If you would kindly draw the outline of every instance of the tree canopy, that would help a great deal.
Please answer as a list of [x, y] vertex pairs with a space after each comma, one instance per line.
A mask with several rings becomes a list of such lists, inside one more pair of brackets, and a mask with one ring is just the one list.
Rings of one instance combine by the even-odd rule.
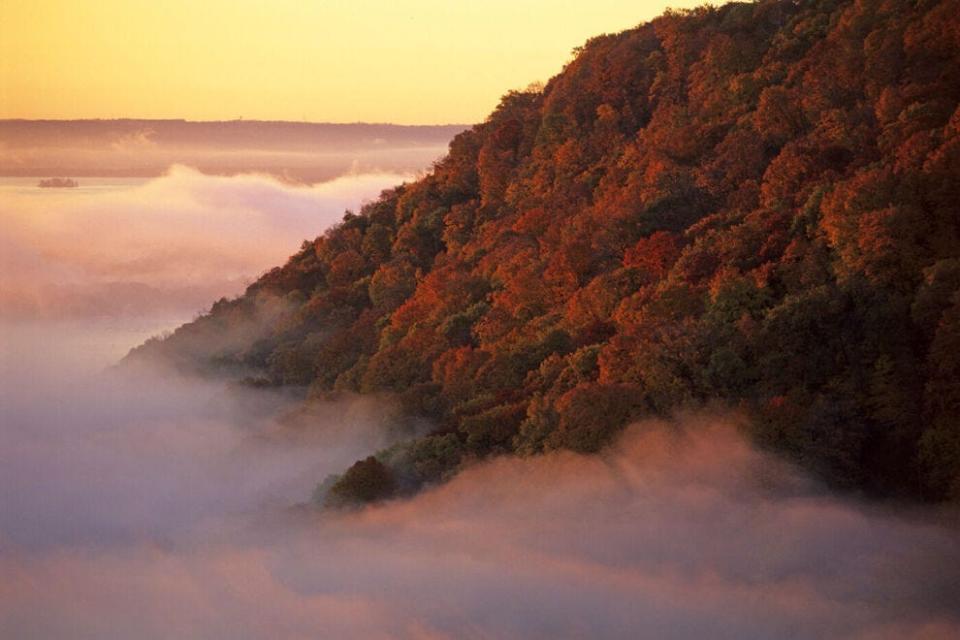
[[433, 419], [435, 434], [413, 444], [395, 463], [424, 483], [445, 477], [465, 460], [501, 452], [534, 453], [557, 448], [596, 451], [631, 419], [721, 400], [749, 413], [754, 437], [839, 485], [937, 499], [960, 498], [960, 40], [960, 3], [956, 0], [767, 0], [668, 13], [627, 32], [594, 38], [545, 86], [507, 94], [486, 121], [457, 136], [428, 176], [388, 191], [265, 275], [236, 300], [220, 302], [206, 315], [138, 353], [159, 353], [185, 366], [256, 372], [274, 384], [306, 384], [314, 395], [333, 390], [394, 393], [410, 411]]

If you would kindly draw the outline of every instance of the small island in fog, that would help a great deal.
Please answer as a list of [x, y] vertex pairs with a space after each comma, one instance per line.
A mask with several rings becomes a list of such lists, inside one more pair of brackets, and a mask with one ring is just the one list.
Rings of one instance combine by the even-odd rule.
[[38, 184], [38, 188], [76, 188], [80, 185], [77, 181], [70, 178], [65, 178], [53, 177], [55, 178], [41, 179]]

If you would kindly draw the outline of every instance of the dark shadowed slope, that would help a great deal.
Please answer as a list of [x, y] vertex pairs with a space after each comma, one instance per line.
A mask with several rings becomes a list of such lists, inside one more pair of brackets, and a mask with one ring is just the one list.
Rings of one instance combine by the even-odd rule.
[[183, 366], [254, 376], [261, 384], [306, 386], [315, 395], [335, 389], [397, 393], [409, 411], [433, 418], [437, 433], [379, 457], [398, 478], [411, 485], [448, 477], [467, 459], [499, 452], [533, 453], [556, 449], [595, 451], [631, 420], [720, 400], [750, 414], [753, 437], [840, 485], [940, 499], [960, 494], [960, 1], [823, 1], [740, 4], [666, 15], [625, 33], [596, 37], [541, 91], [509, 93], [487, 121], [454, 138], [448, 155], [422, 180], [396, 188], [314, 241], [235, 300], [225, 300], [166, 340], [145, 344], [132, 356], [161, 355]]

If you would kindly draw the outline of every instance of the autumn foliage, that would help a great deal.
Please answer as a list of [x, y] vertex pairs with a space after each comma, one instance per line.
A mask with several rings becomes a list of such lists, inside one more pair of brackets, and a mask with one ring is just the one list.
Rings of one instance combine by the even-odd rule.
[[[457, 136], [445, 156], [424, 179], [389, 190], [260, 279], [240, 299], [218, 303], [209, 314], [145, 350], [200, 354], [223, 370], [251, 372], [272, 384], [300, 384], [316, 394], [334, 390], [395, 393], [411, 411], [429, 417], [437, 431], [392, 460], [422, 481], [441, 479], [464, 460], [502, 452], [534, 453], [559, 447], [594, 452], [630, 420], [722, 399], [753, 415], [754, 437], [841, 485], [941, 499], [960, 495], [960, 3], [956, 0], [817, 0], [740, 3], [668, 14], [624, 33], [593, 38], [546, 87], [508, 94], [486, 121]], [[253, 321], [281, 300], [258, 336], [204, 351], [205, 336]]]

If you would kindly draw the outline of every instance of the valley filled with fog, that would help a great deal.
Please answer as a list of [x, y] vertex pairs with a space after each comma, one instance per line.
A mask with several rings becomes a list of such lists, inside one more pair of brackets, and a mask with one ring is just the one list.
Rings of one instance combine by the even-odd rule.
[[738, 435], [739, 416], [726, 410], [634, 425], [610, 448], [596, 457], [562, 453], [530, 458], [493, 458], [415, 496], [351, 512], [321, 512], [305, 505], [315, 484], [358, 459], [412, 434], [397, 427], [396, 409], [387, 397], [343, 397], [303, 410], [293, 395], [188, 378], [161, 370], [117, 371], [109, 367], [143, 339], [189, 320], [219, 297], [240, 294], [247, 283], [362, 203], [409, 176], [387, 173], [351, 174], [306, 188], [258, 175], [213, 177], [181, 166], [154, 180], [88, 180], [78, 189], [40, 190], [28, 179], [0, 183], [0, 353], [0, 636], [15, 638], [321, 637], [336, 638], [634, 638], [945, 638], [960, 635], [955, 515], [869, 503], [831, 493], [774, 456], [755, 450]]

